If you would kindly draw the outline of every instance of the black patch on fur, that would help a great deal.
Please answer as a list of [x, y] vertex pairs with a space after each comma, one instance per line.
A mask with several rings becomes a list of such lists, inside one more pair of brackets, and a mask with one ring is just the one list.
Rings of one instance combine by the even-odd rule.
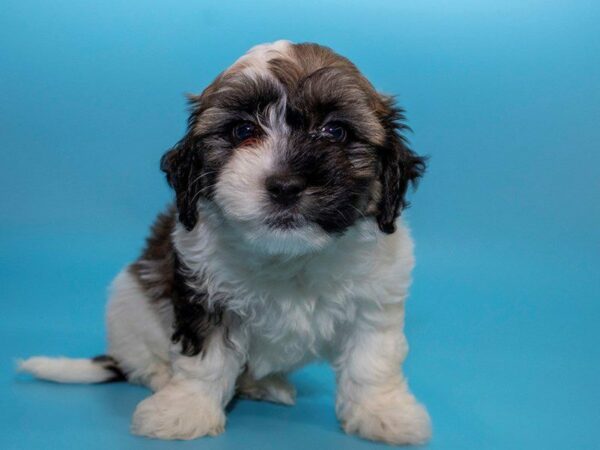
[[[285, 159], [291, 173], [305, 176], [311, 193], [311, 201], [306, 203], [302, 210], [303, 215], [329, 233], [342, 233], [362, 215], [361, 204], [365, 204], [369, 195], [368, 188], [370, 179], [361, 177], [354, 168], [346, 150], [345, 144], [334, 144], [321, 139], [306, 139], [306, 133], [299, 131], [294, 139], [292, 139]], [[371, 164], [375, 165], [376, 160], [373, 155]]]
[[99, 365], [104, 369], [111, 372], [113, 376], [104, 382], [109, 382], [126, 381], [127, 379], [125, 374], [119, 366], [117, 361], [112, 357], [108, 355], [100, 355], [92, 358], [92, 362]]
[[183, 355], [192, 356], [197, 355], [203, 351], [205, 342], [209, 335], [222, 325], [224, 309], [218, 301], [213, 309], [208, 308], [207, 293], [203, 291], [197, 291], [193, 286], [194, 279], [178, 256], [171, 237], [176, 221], [175, 216], [177, 211], [172, 206], [166, 213], [160, 214], [152, 227], [150, 235], [147, 240], [146, 246], [140, 257], [129, 269], [146, 293], [160, 309], [163, 302], [168, 302], [173, 309], [174, 317], [172, 340], [174, 343], [181, 342]]
[[208, 308], [208, 293], [200, 292], [191, 287], [187, 269], [175, 254], [175, 262], [172, 299], [175, 317], [174, 330], [172, 337], [172, 343], [181, 343], [182, 354], [193, 357], [203, 351], [205, 341], [218, 327], [222, 326], [224, 312], [221, 306], [217, 304], [212, 308]]

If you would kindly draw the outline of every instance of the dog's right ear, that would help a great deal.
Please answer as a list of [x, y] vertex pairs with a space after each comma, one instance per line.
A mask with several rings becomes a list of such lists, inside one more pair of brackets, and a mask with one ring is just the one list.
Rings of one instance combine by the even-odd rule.
[[169, 184], [174, 189], [176, 196], [176, 203], [179, 220], [189, 232], [196, 225], [198, 216], [196, 204], [201, 194], [201, 182], [202, 156], [197, 144], [190, 130], [182, 140], [177, 143], [174, 147], [165, 153], [161, 159], [160, 166], [161, 170], [165, 173]]

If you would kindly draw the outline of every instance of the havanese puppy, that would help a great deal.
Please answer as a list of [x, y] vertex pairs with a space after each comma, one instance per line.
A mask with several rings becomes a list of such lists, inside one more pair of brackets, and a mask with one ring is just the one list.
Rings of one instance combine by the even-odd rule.
[[116, 276], [107, 310], [108, 355], [90, 359], [32, 357], [22, 362], [20, 368], [38, 377], [59, 382], [95, 383], [123, 379], [149, 387], [154, 393], [136, 407], [131, 430], [139, 435], [165, 439], [190, 439], [224, 432], [226, 404], [236, 395], [290, 405], [295, 402], [295, 390], [286, 378], [290, 372], [314, 360], [329, 360], [337, 377], [336, 411], [345, 432], [395, 444], [423, 443], [430, 437], [430, 422], [426, 410], [411, 393], [400, 367], [409, 349], [403, 332], [404, 306], [413, 266], [413, 244], [405, 224], [398, 216], [406, 205], [405, 192], [424, 173], [424, 159], [410, 150], [403, 137], [403, 113], [390, 96], [381, 95], [349, 60], [320, 45], [279, 42], [254, 47], [220, 75], [200, 95], [190, 97], [192, 110], [186, 135], [162, 157], [161, 167], [176, 195], [175, 205], [157, 217], [141, 256]]

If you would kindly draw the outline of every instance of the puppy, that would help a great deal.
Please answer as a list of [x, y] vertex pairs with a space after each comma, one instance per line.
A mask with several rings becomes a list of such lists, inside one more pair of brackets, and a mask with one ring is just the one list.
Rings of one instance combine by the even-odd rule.
[[336, 412], [345, 432], [394, 444], [424, 443], [430, 436], [430, 421], [427, 412], [411, 393], [400, 368], [409, 348], [403, 334], [404, 306], [413, 266], [413, 245], [407, 228], [398, 216], [407, 203], [405, 194], [424, 172], [424, 160], [409, 149], [403, 137], [403, 114], [390, 97], [379, 94], [351, 62], [324, 46], [279, 41], [254, 47], [220, 75], [199, 96], [192, 96], [188, 132], [161, 160], [161, 167], [176, 195], [175, 204], [157, 218], [142, 255], [116, 277], [107, 311], [108, 356], [86, 359], [33, 357], [21, 363], [21, 369], [38, 377], [59, 382], [101, 382], [122, 379], [147, 386], [155, 393], [140, 403], [133, 414], [132, 432], [160, 439], [190, 439], [224, 432], [225, 408], [234, 395], [293, 405], [296, 394], [286, 375], [316, 358], [330, 361], [337, 378]]

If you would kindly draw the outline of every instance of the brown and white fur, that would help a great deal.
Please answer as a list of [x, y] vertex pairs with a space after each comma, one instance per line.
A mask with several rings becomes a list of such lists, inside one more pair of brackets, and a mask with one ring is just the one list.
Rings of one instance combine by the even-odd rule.
[[412, 239], [400, 216], [408, 186], [421, 176], [425, 162], [404, 143], [402, 112], [388, 96], [378, 94], [351, 62], [323, 46], [282, 41], [255, 47], [225, 71], [200, 95], [191, 97], [192, 111], [186, 136], [162, 158], [161, 166], [176, 194], [176, 204], [158, 217], [141, 257], [115, 278], [107, 314], [108, 338], [107, 356], [91, 359], [33, 357], [22, 362], [21, 369], [39, 377], [60, 382], [99, 382], [122, 378], [147, 386], [155, 392], [136, 407], [132, 428], [135, 434], [164, 439], [189, 439], [224, 432], [226, 406], [235, 394], [293, 405], [296, 392], [285, 376], [314, 359], [329, 360], [337, 376], [336, 412], [345, 432], [394, 444], [424, 443], [430, 437], [430, 422], [426, 410], [411, 393], [401, 369], [408, 347], [403, 333], [404, 305], [414, 264]]

